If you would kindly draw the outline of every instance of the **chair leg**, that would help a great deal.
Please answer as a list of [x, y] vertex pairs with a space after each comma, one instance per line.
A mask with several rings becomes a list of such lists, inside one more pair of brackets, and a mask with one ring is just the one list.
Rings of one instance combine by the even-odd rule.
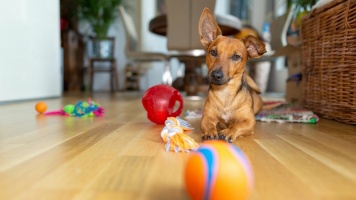
[[88, 67], [88, 77], [89, 91], [92, 91], [93, 89], [93, 63], [90, 59]]
[[171, 85], [172, 83], [172, 77], [170, 67], [170, 65], [168, 61], [167, 60], [164, 64], [164, 71], [162, 77], [163, 84]]
[[118, 75], [117, 66], [116, 61], [115, 60], [114, 67], [114, 78], [115, 90], [116, 92], [119, 91]]
[[113, 93], [117, 91], [118, 91], [118, 83], [117, 70], [116, 61], [114, 61], [112, 62], [111, 71], [110, 81], [111, 85], [111, 92]]
[[198, 92], [199, 76], [198, 76], [196, 68], [201, 66], [203, 64], [199, 61], [191, 60], [187, 61], [184, 61], [185, 66], [184, 85], [184, 89], [186, 93], [188, 96], [192, 96], [197, 95]]
[[115, 89], [114, 88], [114, 60], [111, 64], [110, 75], [110, 92], [113, 93], [114, 93]]

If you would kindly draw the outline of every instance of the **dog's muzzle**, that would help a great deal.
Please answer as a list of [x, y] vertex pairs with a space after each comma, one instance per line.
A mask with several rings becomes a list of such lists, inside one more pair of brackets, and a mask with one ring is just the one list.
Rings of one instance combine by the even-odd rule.
[[224, 75], [222, 71], [220, 70], [222, 69], [219, 69], [212, 71], [209, 78], [210, 83], [218, 85], [221, 85], [227, 82], [227, 81], [229, 81], [224, 79]]

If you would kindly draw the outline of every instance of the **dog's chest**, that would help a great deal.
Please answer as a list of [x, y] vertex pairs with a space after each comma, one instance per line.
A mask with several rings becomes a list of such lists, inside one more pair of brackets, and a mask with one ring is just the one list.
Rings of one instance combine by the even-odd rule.
[[248, 100], [250, 96], [245, 93], [247, 91], [241, 91], [241, 93], [240, 94], [235, 96], [231, 95], [223, 95], [218, 97], [220, 97], [218, 101], [215, 101], [216, 105], [215, 104], [216, 113], [219, 113], [219, 117], [222, 122], [228, 123], [235, 120], [238, 116], [236, 115], [240, 115], [237, 113], [244, 113], [245, 108], [250, 106], [250, 101], [248, 101]]
[[221, 117], [221, 118], [226, 124], [231, 118], [233, 113], [230, 111], [226, 111], [222, 113], [220, 117]]

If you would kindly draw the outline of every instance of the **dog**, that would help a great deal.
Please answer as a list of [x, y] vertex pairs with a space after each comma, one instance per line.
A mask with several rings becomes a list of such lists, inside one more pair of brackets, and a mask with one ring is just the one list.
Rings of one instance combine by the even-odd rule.
[[201, 129], [203, 133], [202, 140], [220, 139], [232, 143], [239, 137], [253, 134], [256, 122], [254, 116], [263, 107], [263, 102], [260, 96], [260, 90], [256, 84], [245, 70], [246, 61], [250, 58], [257, 58], [263, 55], [266, 51], [264, 42], [251, 35], [242, 40], [224, 36], [216, 21], [208, 8], [204, 8], [199, 21], [199, 27], [200, 41], [206, 50], [206, 65], [208, 69], [209, 88], [202, 115], [201, 125]]

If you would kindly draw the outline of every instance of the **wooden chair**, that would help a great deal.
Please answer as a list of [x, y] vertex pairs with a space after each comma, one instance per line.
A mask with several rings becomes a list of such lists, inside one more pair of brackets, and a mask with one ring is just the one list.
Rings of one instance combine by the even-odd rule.
[[162, 83], [164, 84], [171, 85], [172, 81], [172, 77], [171, 73], [169, 60], [169, 56], [162, 52], [158, 52], [140, 51], [138, 43], [138, 33], [133, 20], [132, 16], [128, 14], [123, 6], [119, 6], [118, 10], [125, 29], [126, 40], [125, 43], [125, 53], [127, 57], [128, 61], [126, 66], [136, 66], [137, 63], [150, 62], [163, 62], [164, 66], [164, 71], [162, 75]]
[[[94, 78], [94, 73], [110, 73], [110, 86], [111, 92], [115, 92], [118, 91], [118, 82], [117, 67], [116, 60], [114, 56], [114, 52], [115, 38], [111, 37], [104, 40], [108, 40], [111, 44], [110, 50], [111, 54], [112, 55], [108, 55], [108, 57], [98, 57], [97, 55], [91, 56], [89, 57], [88, 74], [89, 90], [91, 91], [93, 90]], [[94, 45], [99, 39], [95, 38], [91, 38], [91, 39]], [[95, 64], [99, 64], [99, 63], [103, 64], [108, 62], [109, 66], [109, 67], [101, 65], [99, 66]]]

